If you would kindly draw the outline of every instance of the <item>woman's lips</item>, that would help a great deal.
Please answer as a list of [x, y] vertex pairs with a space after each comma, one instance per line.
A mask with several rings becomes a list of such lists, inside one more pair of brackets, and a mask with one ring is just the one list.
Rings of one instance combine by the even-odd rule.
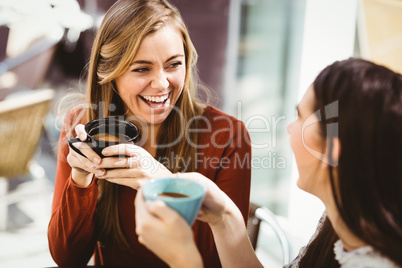
[[170, 93], [166, 93], [168, 94], [157, 96], [145, 96], [139, 95], [143, 101], [147, 104], [152, 108], [163, 108], [168, 99], [169, 101]]

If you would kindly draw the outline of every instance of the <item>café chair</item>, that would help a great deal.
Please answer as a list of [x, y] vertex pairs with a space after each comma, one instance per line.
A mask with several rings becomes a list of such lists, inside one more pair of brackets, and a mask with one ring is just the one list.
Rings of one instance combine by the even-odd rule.
[[[27, 94], [20, 94], [17, 96], [0, 102], [0, 231], [6, 230], [7, 224], [8, 206], [29, 199], [33, 194], [42, 195], [50, 193], [52, 187], [49, 182], [42, 167], [32, 159], [38, 148], [44, 125], [43, 122], [48, 112], [50, 104], [54, 97], [54, 91], [50, 89], [44, 90], [32, 90]], [[30, 175], [32, 179], [20, 184], [15, 190], [9, 191], [9, 181], [14, 178], [22, 175]]]
[[252, 246], [256, 251], [258, 239], [262, 239], [260, 231], [261, 223], [265, 223], [269, 225], [272, 229], [279, 241], [280, 242], [283, 260], [283, 264], [287, 264], [290, 263], [292, 257], [291, 252], [291, 245], [289, 240], [284, 230], [280, 225], [275, 214], [274, 214], [267, 208], [259, 206], [253, 203], [250, 204], [248, 223], [247, 230]]

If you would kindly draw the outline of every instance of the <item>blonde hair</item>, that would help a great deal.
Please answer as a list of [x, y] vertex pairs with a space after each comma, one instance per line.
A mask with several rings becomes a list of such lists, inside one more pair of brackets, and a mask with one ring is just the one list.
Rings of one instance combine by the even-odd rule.
[[[165, 144], [174, 144], [170, 146], [157, 146], [157, 159], [176, 154], [175, 161], [167, 166], [172, 172], [195, 171], [195, 162], [196, 148], [183, 139], [178, 142], [172, 142], [184, 131], [195, 145], [197, 141], [197, 133], [186, 130], [190, 127], [195, 128], [199, 123], [194, 119], [191, 126], [186, 123], [202, 114], [204, 106], [196, 99], [197, 76], [196, 69], [197, 53], [191, 41], [186, 27], [177, 9], [165, 0], [118, 0], [107, 12], [94, 41], [89, 65], [87, 85], [87, 101], [91, 106], [86, 113], [88, 121], [113, 115], [125, 115], [125, 105], [117, 92], [114, 80], [128, 69], [138, 50], [141, 42], [146, 36], [155, 32], [167, 25], [173, 25], [181, 33], [185, 55], [186, 76], [182, 93], [175, 105], [180, 113], [172, 112], [162, 124], [157, 137], [158, 145]], [[118, 186], [103, 180], [98, 180], [99, 196], [96, 212], [99, 235], [99, 241], [106, 243], [113, 240], [125, 248], [130, 248], [120, 226], [118, 211]], [[180, 166], [179, 159], [191, 159], [191, 163], [188, 167]]]

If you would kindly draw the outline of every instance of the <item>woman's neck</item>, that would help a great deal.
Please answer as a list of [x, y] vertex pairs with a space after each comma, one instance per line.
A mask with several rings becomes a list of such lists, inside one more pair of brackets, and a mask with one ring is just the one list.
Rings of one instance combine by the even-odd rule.
[[146, 139], [144, 144], [141, 145], [141, 147], [147, 151], [154, 157], [156, 156], [157, 146], [157, 137], [160, 126], [161, 125], [152, 125], [148, 124], [147, 126], [148, 126], [147, 130], [143, 132], [143, 137]]
[[366, 245], [367, 244], [351, 232], [349, 228], [346, 225], [340, 216], [335, 204], [330, 205], [332, 206], [326, 206], [326, 209], [327, 215], [330, 221], [335, 232], [338, 236], [342, 242], [345, 251], [352, 251], [356, 249]]

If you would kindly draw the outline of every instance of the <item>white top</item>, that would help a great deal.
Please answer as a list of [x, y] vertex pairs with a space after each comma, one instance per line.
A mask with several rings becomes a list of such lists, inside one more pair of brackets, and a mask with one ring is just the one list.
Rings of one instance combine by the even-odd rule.
[[396, 268], [400, 267], [387, 258], [381, 255], [378, 251], [374, 250], [371, 246], [364, 246], [357, 249], [349, 252], [345, 251], [341, 240], [338, 240], [334, 245], [335, 258], [339, 263], [342, 268]]
[[[341, 268], [402, 268], [393, 262], [389, 259], [381, 255], [378, 251], [374, 250], [371, 246], [365, 246], [349, 252], [345, 251], [341, 239], [334, 243], [334, 250], [335, 258], [339, 263]], [[308, 245], [301, 248], [297, 257], [289, 264], [282, 266], [285, 268], [299, 268], [300, 260], [305, 253]], [[309, 243], [315, 238], [321, 229], [324, 221], [326, 217], [325, 211], [319, 221], [316, 231], [313, 235]]]

